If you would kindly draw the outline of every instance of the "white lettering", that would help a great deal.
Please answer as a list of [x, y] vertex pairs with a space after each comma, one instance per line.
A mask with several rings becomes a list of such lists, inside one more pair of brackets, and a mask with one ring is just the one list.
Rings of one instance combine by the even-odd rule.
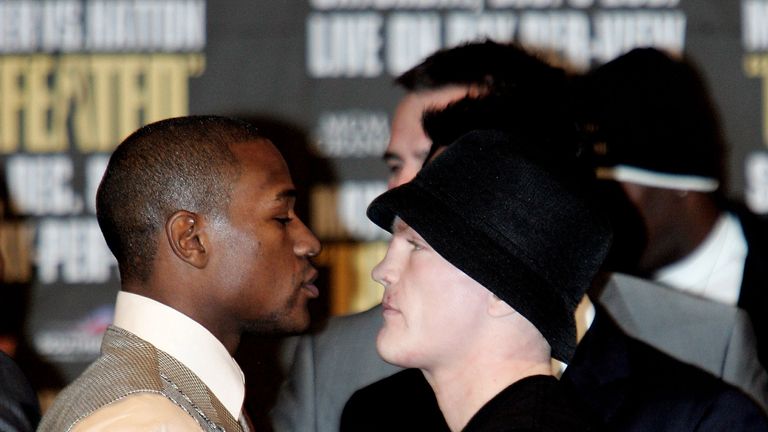
[[108, 51], [126, 51], [147, 50], [168, 52], [201, 50], [205, 44], [205, 0], [174, 0], [170, 1], [138, 0], [94, 0], [89, 2], [86, 11], [86, 47], [91, 50]]
[[81, 47], [82, 33], [80, 24], [82, 9], [81, 2], [74, 0], [62, 0], [60, 1], [5, 1], [0, 4], [0, 52], [10, 53], [40, 51], [69, 51]]
[[488, 6], [492, 8], [518, 8], [516, 9], [529, 8], [533, 9], [542, 8], [556, 8], [562, 6], [564, 0], [488, 0]]
[[314, 13], [307, 18], [307, 64], [309, 75], [314, 78], [335, 77], [376, 77], [383, 71], [383, 66], [380, 56], [382, 41], [381, 33], [382, 19], [377, 13], [344, 13], [324, 14]]
[[675, 7], [679, 4], [680, 0], [600, 0], [600, 6], [608, 8], [639, 8], [643, 7], [650, 8], [670, 8]]
[[12, 204], [20, 215], [57, 215], [76, 214], [83, 210], [83, 199], [73, 191], [71, 183], [74, 173], [72, 160], [65, 155], [39, 156], [15, 155], [6, 159], [7, 180]]
[[482, 8], [483, 4], [483, 0], [311, 0], [310, 3], [313, 8], [319, 10], [350, 10], [373, 9], [379, 10], [402, 9], [469, 9], [478, 10]]
[[454, 13], [447, 16], [446, 23], [446, 38], [445, 45], [449, 47], [457, 45], [461, 43], [479, 40], [485, 38], [489, 38], [498, 41], [513, 41], [515, 33], [517, 21], [514, 13], [489, 13], [483, 14], [461, 13]]
[[112, 269], [117, 267], [117, 263], [107, 246], [104, 240], [95, 218], [81, 218], [61, 219], [45, 218], [40, 221], [36, 249], [36, 260], [40, 282], [46, 284], [60, 282], [72, 284], [79, 283], [103, 283], [109, 281], [112, 274]]
[[201, 50], [205, 44], [205, 0], [95, 0], [88, 1], [72, 0], [44, 1], [20, 0], [0, 2], [0, 53], [71, 52], [87, 49], [91, 51], [160, 51], [167, 52]]
[[317, 151], [321, 156], [334, 158], [361, 157], [380, 157], [383, 153], [389, 138], [389, 123], [387, 114], [383, 112], [374, 112], [359, 110], [348, 110], [350, 111], [325, 112], [320, 115], [316, 134], [317, 138], [315, 145]]
[[667, 50], [673, 53], [680, 53], [684, 50], [685, 38], [686, 16], [681, 12], [675, 11], [667, 12], [610, 12], [598, 13], [594, 19], [594, 32], [595, 36], [592, 42], [593, 57], [600, 63], [606, 62], [636, 47], [652, 46]]
[[576, 11], [554, 12], [532, 12], [524, 13], [521, 18], [519, 39], [525, 45], [550, 50], [561, 53], [573, 66], [580, 68], [587, 68], [590, 63], [589, 35], [590, 27], [587, 13]]
[[387, 47], [386, 51], [387, 69], [391, 75], [396, 76], [410, 68], [427, 56], [441, 47], [441, 23], [440, 16], [435, 13], [426, 13], [414, 14], [398, 13], [390, 16], [387, 22]]
[[753, 152], [747, 156], [745, 164], [745, 171], [746, 189], [745, 193], [746, 203], [753, 212], [763, 214], [768, 213], [768, 153], [764, 152]]
[[42, 32], [42, 49], [49, 52], [58, 50], [67, 52], [79, 49], [82, 45], [82, 29], [80, 24], [82, 11], [81, 3], [72, 1], [58, 1], [56, 2], [45, 2], [43, 12], [43, 25], [39, 28]]
[[745, 0], [742, 4], [742, 41], [745, 50], [752, 51], [763, 51], [768, 50], [768, 1], [760, 0]]
[[86, 331], [68, 330], [70, 331], [54, 330], [44, 330], [37, 332], [34, 336], [34, 345], [36, 352], [47, 359], [64, 362], [91, 361], [97, 357], [100, 351], [100, 347], [102, 338], [102, 334], [92, 334]]

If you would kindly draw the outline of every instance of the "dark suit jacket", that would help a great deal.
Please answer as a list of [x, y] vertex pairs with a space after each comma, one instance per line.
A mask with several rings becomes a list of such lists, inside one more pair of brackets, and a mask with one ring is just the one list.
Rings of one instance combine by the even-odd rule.
[[340, 432], [386, 432], [390, 431], [409, 432], [450, 432], [437, 403], [435, 396], [430, 386], [419, 369], [407, 369], [380, 380], [355, 392], [346, 404], [341, 415]]
[[[431, 388], [419, 369], [406, 369], [359, 391], [349, 400], [342, 414], [340, 432], [383, 432], [387, 431], [418, 432], [451, 432], [445, 422]], [[549, 431], [593, 430], [584, 414], [583, 406], [569, 393], [571, 389], [561, 386], [554, 377], [533, 376], [514, 383], [482, 407], [465, 427], [464, 431]], [[395, 399], [385, 401], [384, 397]], [[375, 406], [378, 402], [386, 405]]]
[[768, 317], [766, 313], [768, 309], [768, 220], [752, 213], [743, 208], [734, 206], [730, 210], [738, 216], [748, 247], [748, 252], [745, 263], [738, 305], [748, 313], [752, 322], [757, 341], [758, 354], [762, 365], [768, 370]]
[[683, 362], [696, 366], [737, 387], [753, 398], [764, 409], [768, 409], [768, 376], [758, 358], [755, 333], [749, 315], [739, 308], [711, 301], [651, 282], [624, 274], [614, 273], [604, 285], [597, 287], [602, 289], [598, 296], [599, 302], [615, 320], [623, 332]]
[[601, 306], [595, 304], [597, 312], [593, 323], [580, 343], [575, 355], [561, 379], [563, 383], [572, 387], [595, 417], [600, 419], [609, 431], [768, 431], [768, 421], [759, 407], [742, 392], [701, 370], [676, 360], [645, 344], [625, 335]]
[[[602, 307], [596, 304], [596, 316], [560, 381], [577, 398], [594, 421], [602, 423], [608, 431], [768, 431], [768, 421], [759, 407], [742, 392], [707, 373], [672, 358], [641, 342], [626, 336]], [[434, 396], [424, 392], [429, 389], [420, 373], [404, 371], [359, 390], [349, 401], [342, 416], [342, 426], [344, 431], [378, 430], [444, 430], [444, 420], [435, 417]], [[420, 429], [405, 428], [402, 413], [415, 416], [424, 413], [432, 418], [422, 417]], [[434, 426], [424, 427], [425, 422]]]
[[14, 432], [19, 431], [34, 431], [40, 421], [40, 411], [37, 396], [24, 375], [11, 358], [0, 351], [0, 431]]
[[595, 430], [590, 424], [571, 396], [562, 387], [562, 383], [552, 376], [535, 375], [524, 378], [514, 383], [505, 389], [488, 402], [470, 419], [462, 432], [586, 432]]

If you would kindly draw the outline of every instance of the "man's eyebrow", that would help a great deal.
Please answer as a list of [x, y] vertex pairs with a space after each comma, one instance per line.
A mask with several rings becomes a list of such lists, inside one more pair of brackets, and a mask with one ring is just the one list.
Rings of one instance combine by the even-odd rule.
[[294, 199], [296, 199], [297, 195], [297, 191], [294, 189], [287, 189], [278, 193], [275, 198], [276, 201]]

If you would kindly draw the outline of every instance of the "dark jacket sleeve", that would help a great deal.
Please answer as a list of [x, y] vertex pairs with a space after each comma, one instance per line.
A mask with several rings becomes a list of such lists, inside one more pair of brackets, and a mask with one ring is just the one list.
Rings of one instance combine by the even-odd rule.
[[40, 419], [40, 411], [37, 396], [24, 375], [11, 358], [0, 352], [0, 430], [9, 432], [34, 431]]
[[768, 420], [762, 410], [754, 402], [741, 392], [735, 389], [730, 389], [721, 393], [713, 402], [705, 414], [701, 419], [701, 422], [695, 430], [699, 432], [734, 431], [744, 431], [755, 432], [768, 431]]

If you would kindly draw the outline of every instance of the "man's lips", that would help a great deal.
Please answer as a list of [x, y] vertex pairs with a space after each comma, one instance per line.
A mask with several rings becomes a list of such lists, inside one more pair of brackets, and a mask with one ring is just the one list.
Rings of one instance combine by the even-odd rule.
[[308, 277], [303, 281], [301, 287], [306, 290], [309, 294], [309, 298], [317, 298], [319, 295], [319, 289], [314, 285], [314, 281], [318, 278], [318, 271], [312, 267], [308, 273]]
[[382, 303], [382, 307], [383, 309], [382, 313], [385, 315], [397, 313], [400, 313], [399, 309], [398, 309], [392, 305], [389, 301], [384, 300]]

